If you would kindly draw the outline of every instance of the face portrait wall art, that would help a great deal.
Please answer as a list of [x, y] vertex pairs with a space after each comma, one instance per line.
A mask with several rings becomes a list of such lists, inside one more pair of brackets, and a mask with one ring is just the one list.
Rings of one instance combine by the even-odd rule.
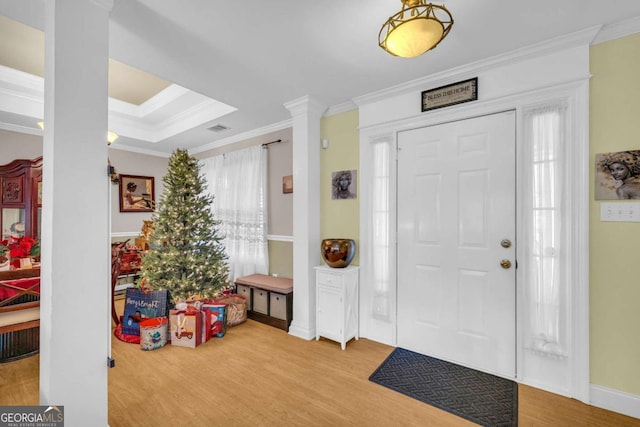
[[613, 200], [640, 199], [640, 150], [595, 154], [595, 184], [594, 191], [596, 200]]
[[332, 173], [332, 199], [355, 199], [357, 196], [357, 191], [356, 178], [357, 174], [356, 170], [347, 170], [343, 171], [337, 171]]

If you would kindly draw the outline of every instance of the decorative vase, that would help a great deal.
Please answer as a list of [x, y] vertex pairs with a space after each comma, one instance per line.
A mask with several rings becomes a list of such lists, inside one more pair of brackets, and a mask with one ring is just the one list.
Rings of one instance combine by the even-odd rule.
[[20, 258], [20, 269], [31, 269], [32, 267], [32, 262], [31, 258], [25, 257], [27, 258]]
[[327, 265], [333, 268], [343, 268], [348, 266], [352, 260], [355, 254], [355, 241], [351, 239], [330, 238], [322, 240], [321, 247], [321, 252], [324, 260]]
[[0, 271], [10, 270], [10, 261], [6, 256], [0, 255]]

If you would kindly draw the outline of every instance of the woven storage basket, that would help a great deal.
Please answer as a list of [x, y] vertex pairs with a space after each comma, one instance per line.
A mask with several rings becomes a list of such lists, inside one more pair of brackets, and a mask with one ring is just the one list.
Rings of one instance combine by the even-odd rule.
[[245, 297], [237, 294], [231, 294], [215, 299], [215, 303], [227, 305], [227, 326], [234, 326], [247, 320], [247, 303]]
[[154, 350], [160, 348], [167, 344], [168, 328], [168, 318], [164, 317], [159, 317], [140, 321], [140, 346], [142, 350]]

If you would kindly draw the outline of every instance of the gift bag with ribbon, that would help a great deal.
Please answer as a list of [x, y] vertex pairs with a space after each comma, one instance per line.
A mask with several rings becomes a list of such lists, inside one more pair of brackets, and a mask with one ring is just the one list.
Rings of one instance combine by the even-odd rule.
[[143, 282], [141, 288], [126, 288], [124, 314], [122, 320], [122, 333], [130, 335], [140, 335], [140, 322], [144, 320], [159, 317], [167, 317], [170, 306], [170, 298], [168, 290], [153, 290], [148, 283]]
[[171, 346], [180, 346], [194, 348], [202, 343], [202, 335], [203, 319], [201, 311], [192, 306], [187, 306], [185, 310], [170, 310], [169, 318], [171, 341]]

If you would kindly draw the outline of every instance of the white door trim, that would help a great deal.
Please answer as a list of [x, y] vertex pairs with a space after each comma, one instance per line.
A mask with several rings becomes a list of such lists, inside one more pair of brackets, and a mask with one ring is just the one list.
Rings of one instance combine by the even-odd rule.
[[[397, 132], [422, 127], [515, 109], [517, 114], [516, 145], [522, 142], [522, 111], [527, 108], [557, 100], [565, 100], [569, 108], [569, 139], [573, 145], [569, 168], [569, 188], [566, 194], [572, 195], [568, 214], [572, 220], [572, 253], [570, 301], [571, 343], [569, 380], [566, 388], [554, 388], [535, 378], [517, 376], [517, 381], [589, 402], [589, 272], [588, 268], [589, 244], [589, 194], [588, 109], [589, 79], [578, 79], [571, 82], [485, 101], [479, 101], [386, 123], [360, 128], [360, 145], [361, 205], [360, 216], [361, 278], [363, 285], [360, 292], [360, 323], [362, 336], [396, 346], [395, 319], [380, 325], [380, 321], [371, 317], [372, 291], [364, 285], [371, 282], [373, 278], [372, 252], [369, 248], [373, 247], [371, 222], [373, 165], [371, 161], [373, 144], [383, 142], [391, 145], [395, 154]], [[390, 210], [396, 211], [396, 183], [393, 179], [389, 184]], [[518, 371], [522, 372], [522, 332], [518, 330]], [[518, 289], [518, 324], [523, 324], [520, 317], [524, 311], [519, 309], [524, 302], [522, 290]], [[392, 289], [390, 295], [395, 298], [396, 279], [395, 274], [390, 278]], [[518, 170], [522, 172], [521, 158], [519, 154], [516, 159]], [[388, 270], [395, 272], [395, 264]], [[397, 251], [394, 243], [391, 252]], [[518, 194], [525, 190], [518, 187]], [[395, 229], [395, 217], [391, 226]], [[522, 278], [518, 277], [519, 284]]]

